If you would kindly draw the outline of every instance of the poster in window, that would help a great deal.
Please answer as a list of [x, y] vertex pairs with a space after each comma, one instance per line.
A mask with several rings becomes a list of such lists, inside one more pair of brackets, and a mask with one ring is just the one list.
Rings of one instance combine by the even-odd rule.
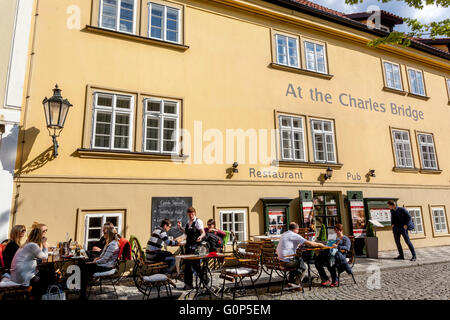
[[304, 226], [306, 228], [311, 228], [311, 226], [313, 222], [313, 205], [312, 201], [305, 201], [302, 203]]
[[372, 220], [375, 220], [379, 222], [385, 226], [387, 226], [391, 225], [391, 212], [389, 208], [373, 208], [371, 209], [370, 210], [370, 216]]
[[366, 220], [363, 201], [350, 201], [351, 215], [352, 219], [353, 231], [353, 235], [357, 238], [362, 238], [366, 236]]
[[269, 234], [274, 235], [279, 235], [286, 231], [286, 214], [284, 210], [283, 211], [277, 210], [269, 210], [268, 214], [269, 220]]

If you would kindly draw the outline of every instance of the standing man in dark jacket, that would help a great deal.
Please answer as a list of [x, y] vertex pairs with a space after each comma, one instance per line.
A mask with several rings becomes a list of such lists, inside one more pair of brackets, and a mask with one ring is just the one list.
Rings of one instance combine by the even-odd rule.
[[401, 207], [397, 207], [394, 201], [390, 200], [388, 202], [389, 209], [391, 210], [391, 220], [395, 242], [399, 253], [399, 255], [396, 259], [404, 260], [403, 250], [400, 242], [400, 238], [402, 235], [411, 252], [412, 256], [411, 261], [416, 261], [416, 254], [413, 246], [408, 235], [408, 230], [414, 229], [411, 216], [406, 209]]

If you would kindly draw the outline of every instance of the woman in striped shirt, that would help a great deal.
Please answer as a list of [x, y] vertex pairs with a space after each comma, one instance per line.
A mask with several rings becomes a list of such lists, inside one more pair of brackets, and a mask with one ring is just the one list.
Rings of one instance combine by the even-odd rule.
[[92, 275], [97, 272], [105, 272], [115, 268], [119, 253], [119, 246], [117, 238], [117, 234], [115, 233], [113, 229], [107, 228], [104, 234], [106, 244], [100, 256], [96, 258], [91, 262], [86, 262], [88, 275]]

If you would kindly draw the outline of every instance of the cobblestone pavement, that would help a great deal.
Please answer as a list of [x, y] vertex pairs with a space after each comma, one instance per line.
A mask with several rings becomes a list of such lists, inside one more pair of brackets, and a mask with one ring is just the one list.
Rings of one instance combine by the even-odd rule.
[[[345, 274], [341, 274], [341, 286], [336, 288], [322, 288], [316, 279], [311, 292], [305, 283], [305, 292], [284, 291], [282, 300], [318, 300], [325, 299], [329, 300], [338, 299], [358, 300], [397, 299], [441, 299], [450, 300], [450, 260], [450, 246], [417, 249], [417, 261], [411, 262], [408, 258], [409, 251], [405, 251], [407, 260], [393, 260], [397, 255], [397, 251], [389, 251], [380, 253], [379, 259], [370, 259], [358, 257], [353, 269], [357, 283], [353, 283], [351, 277]], [[142, 295], [136, 288], [132, 279], [128, 278], [117, 286], [118, 300], [137, 300], [142, 299]], [[280, 286], [271, 286], [271, 292], [266, 294], [268, 277], [264, 272], [257, 283], [260, 287], [258, 293], [261, 299], [280, 299]], [[192, 299], [194, 294], [187, 295], [182, 289], [185, 284], [181, 281], [176, 282], [177, 289], [172, 290], [175, 299]], [[113, 293], [99, 294], [95, 288], [90, 299], [117, 299]], [[215, 291], [217, 292], [222, 283], [217, 272], [213, 274]], [[379, 283], [377, 283], [376, 270], [379, 270]], [[246, 296], [245, 299], [256, 299], [256, 296]], [[156, 294], [151, 294], [151, 299], [157, 298]], [[209, 296], [204, 296], [200, 299], [209, 299]], [[231, 299], [231, 296], [226, 294], [225, 298]], [[278, 276], [272, 280], [281, 280]], [[248, 288], [247, 293], [254, 292]], [[164, 288], [161, 295], [165, 296]], [[311, 270], [315, 271], [314, 265]]]
[[[260, 297], [260, 300], [340, 300], [408, 300], [412, 299], [423, 300], [450, 300], [450, 263], [441, 263], [439, 264], [427, 265], [391, 270], [381, 270], [379, 285], [372, 279], [373, 274], [360, 274], [355, 276], [357, 284], [354, 284], [350, 276], [345, 274], [341, 275], [341, 282], [340, 287], [330, 288], [321, 287], [317, 282], [312, 288], [310, 292], [307, 286], [304, 293], [291, 291], [284, 293], [280, 298], [280, 287], [272, 289], [270, 294], [263, 293]], [[255, 299], [255, 297], [249, 297], [249, 299]]]

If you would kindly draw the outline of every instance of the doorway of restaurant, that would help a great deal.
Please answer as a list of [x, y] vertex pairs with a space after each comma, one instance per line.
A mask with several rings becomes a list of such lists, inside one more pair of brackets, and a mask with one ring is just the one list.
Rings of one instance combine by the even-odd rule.
[[313, 192], [313, 210], [316, 239], [324, 241], [335, 238], [334, 226], [339, 223], [342, 223], [340, 208], [340, 193], [336, 192]]

